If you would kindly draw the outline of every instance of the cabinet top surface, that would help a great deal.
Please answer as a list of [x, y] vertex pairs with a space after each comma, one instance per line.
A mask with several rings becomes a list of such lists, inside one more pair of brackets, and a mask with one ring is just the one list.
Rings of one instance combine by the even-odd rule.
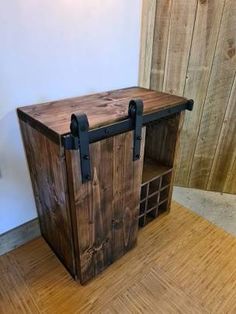
[[130, 100], [139, 98], [143, 100], [144, 108], [144, 114], [155, 112], [170, 108], [182, 103], [187, 102], [186, 98], [176, 96], [139, 87], [128, 88], [82, 96], [55, 101], [18, 108], [18, 113], [20, 117], [24, 116], [24, 120], [29, 120], [33, 123], [37, 124], [38, 128], [43, 127], [48, 129], [59, 135], [70, 133], [70, 124], [71, 114], [86, 113], [89, 121], [89, 128], [92, 129], [126, 119], [128, 116], [128, 106]]

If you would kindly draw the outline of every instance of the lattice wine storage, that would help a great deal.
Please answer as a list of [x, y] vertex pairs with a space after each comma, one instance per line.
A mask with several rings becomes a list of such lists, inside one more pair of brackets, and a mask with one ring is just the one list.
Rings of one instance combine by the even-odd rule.
[[172, 190], [171, 186], [172, 182], [173, 166], [176, 143], [176, 139], [178, 131], [177, 128], [178, 124], [176, 120], [180, 117], [174, 114], [173, 116], [151, 123], [146, 128], [146, 134], [145, 149], [143, 171], [140, 199], [139, 218], [139, 226], [142, 227], [155, 218], [168, 211], [169, 209]]
[[148, 180], [146, 180], [142, 183], [141, 190], [140, 204], [139, 225], [144, 226], [148, 222], [159, 215], [164, 212], [168, 210], [168, 204], [172, 171], [172, 168], [165, 167], [160, 164], [160, 168], [158, 166], [154, 166], [151, 162], [144, 165], [144, 171], [150, 171], [152, 168], [153, 174], [152, 172], [153, 177], [143, 177]]

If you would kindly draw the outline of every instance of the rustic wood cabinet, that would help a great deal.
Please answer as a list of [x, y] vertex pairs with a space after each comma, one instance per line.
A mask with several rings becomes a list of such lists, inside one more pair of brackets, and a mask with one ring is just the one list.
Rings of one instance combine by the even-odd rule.
[[182, 111], [192, 109], [193, 102], [187, 99], [138, 87], [129, 88], [24, 107], [17, 110], [32, 182], [42, 235], [55, 253], [74, 278], [84, 283], [99, 273], [109, 265], [136, 245], [138, 228], [145, 225], [152, 219], [169, 210], [172, 188], [174, 159]]

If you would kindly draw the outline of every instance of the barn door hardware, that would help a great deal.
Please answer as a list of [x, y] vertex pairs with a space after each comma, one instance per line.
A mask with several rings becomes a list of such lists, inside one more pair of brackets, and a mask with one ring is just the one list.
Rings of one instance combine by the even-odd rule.
[[80, 150], [81, 171], [83, 184], [91, 179], [90, 158], [89, 153], [89, 143], [93, 143], [119, 134], [134, 130], [133, 151], [133, 159], [134, 161], [140, 158], [142, 127], [149, 123], [178, 113], [184, 110], [193, 110], [193, 100], [187, 100], [179, 104], [172, 108], [161, 109], [160, 111], [143, 114], [143, 104], [142, 100], [136, 99], [129, 102], [128, 113], [127, 118], [121, 121], [115, 122], [112, 124], [96, 128], [89, 130], [89, 123], [86, 114], [77, 114], [79, 115], [72, 114], [70, 128], [71, 132], [63, 135], [62, 138], [62, 143], [65, 149], [71, 150]]
[[143, 120], [143, 104], [142, 100], [138, 99], [136, 100], [131, 100], [129, 104], [129, 116], [131, 120], [132, 118], [134, 130], [133, 153], [133, 159], [134, 161], [140, 159], [141, 140]]
[[[136, 129], [135, 131], [136, 135], [141, 137], [140, 122], [142, 118], [142, 125], [144, 126], [149, 123], [169, 116], [175, 114], [179, 113], [185, 110], [192, 110], [193, 106], [193, 100], [188, 100], [172, 108], [168, 108], [155, 112], [148, 113], [141, 115], [136, 114], [136, 108], [138, 108], [137, 112], [140, 112], [142, 109], [141, 100], [130, 100], [130, 109], [127, 118], [121, 121], [115, 122], [110, 125], [104, 126], [89, 130], [88, 133], [89, 143], [92, 143], [120, 134]], [[79, 141], [78, 134], [74, 137], [72, 132], [62, 135], [62, 143], [65, 149], [78, 149]], [[138, 156], [138, 146], [140, 146], [137, 141], [141, 142], [136, 138], [135, 143], [134, 144], [135, 150]]]
[[70, 127], [73, 138], [74, 144], [74, 148], [77, 149], [79, 148], [80, 158], [81, 169], [82, 183], [84, 183], [90, 180], [91, 178], [90, 156], [89, 149], [89, 134], [88, 136], [89, 125], [87, 117], [87, 115], [83, 113], [77, 115], [73, 114], [72, 113]]

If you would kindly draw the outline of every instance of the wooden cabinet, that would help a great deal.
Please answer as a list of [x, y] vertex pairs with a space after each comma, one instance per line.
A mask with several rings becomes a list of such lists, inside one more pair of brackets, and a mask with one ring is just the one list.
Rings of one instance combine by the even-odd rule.
[[191, 110], [193, 102], [186, 99], [138, 87], [130, 88], [24, 107], [17, 110], [32, 182], [42, 235], [55, 253], [74, 278], [84, 283], [93, 277], [136, 245], [139, 226], [144, 226], [152, 219], [169, 210], [171, 196], [175, 153], [181, 114], [186, 109]]

